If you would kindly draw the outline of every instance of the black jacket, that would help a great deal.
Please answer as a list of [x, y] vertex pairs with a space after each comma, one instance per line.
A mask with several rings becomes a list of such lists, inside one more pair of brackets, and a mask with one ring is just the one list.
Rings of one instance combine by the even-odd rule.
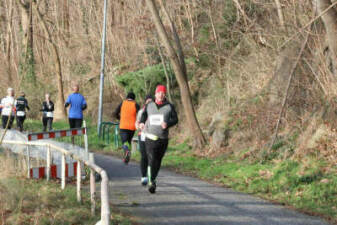
[[26, 107], [29, 111], [31, 109], [29, 108], [27, 99], [25, 97], [21, 96], [22, 97], [17, 98], [16, 103], [16, 110], [19, 111], [25, 111]]
[[42, 110], [40, 111], [47, 112], [53, 112], [54, 110], [54, 103], [51, 101], [49, 101], [49, 106], [45, 100], [42, 105]]

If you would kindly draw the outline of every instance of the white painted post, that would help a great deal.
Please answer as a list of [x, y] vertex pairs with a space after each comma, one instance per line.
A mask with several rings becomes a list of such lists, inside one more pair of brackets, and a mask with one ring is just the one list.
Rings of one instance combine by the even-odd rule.
[[[90, 187], [91, 205], [91, 213], [93, 217], [95, 215], [96, 203], [96, 191], [95, 176], [95, 172], [91, 167], [90, 170]], [[93, 164], [95, 164], [94, 155], [93, 153], [89, 153], [89, 162]]]
[[[84, 141], [85, 153], [85, 160], [88, 160], [89, 158], [88, 143], [87, 128], [86, 122], [84, 119], [83, 124], [84, 129], [85, 127], [85, 133], [83, 137], [84, 137]], [[83, 172], [82, 176], [85, 177], [86, 175], [84, 169], [83, 171]], [[84, 168], [84, 164], [83, 167]]]
[[66, 177], [66, 158], [64, 153], [62, 153], [62, 158], [61, 173], [61, 189], [63, 189], [64, 191], [65, 187], [66, 181], [65, 183]]
[[101, 219], [102, 225], [110, 225], [110, 213], [109, 196], [109, 189], [108, 184], [109, 186], [109, 180], [107, 174], [105, 170], [103, 170], [100, 175], [101, 175], [102, 179], [101, 186]]
[[80, 202], [81, 202], [81, 162], [79, 161], [77, 161], [77, 175], [76, 173], [77, 177], [77, 201]]
[[[89, 150], [88, 152], [88, 142], [87, 129], [86, 122], [84, 119], [83, 123], [85, 130], [84, 138], [84, 142], [86, 154], [88, 154]], [[87, 156], [88, 158], [88, 155]]]
[[131, 142], [131, 152], [134, 154], [137, 150], [137, 144], [138, 138], [133, 138]]
[[47, 164], [46, 168], [47, 170], [46, 174], [47, 180], [48, 181], [50, 180], [51, 168], [51, 151], [49, 143], [47, 146]]
[[30, 178], [30, 171], [31, 167], [30, 158], [30, 152], [29, 145], [26, 146], [27, 156], [27, 168], [28, 172], [27, 173], [27, 177]]

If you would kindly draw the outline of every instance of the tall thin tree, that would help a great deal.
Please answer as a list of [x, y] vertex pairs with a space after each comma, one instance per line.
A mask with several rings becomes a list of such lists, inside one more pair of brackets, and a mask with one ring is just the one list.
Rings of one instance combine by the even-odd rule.
[[167, 52], [178, 82], [180, 90], [182, 103], [188, 124], [190, 130], [194, 139], [193, 144], [195, 148], [201, 148], [206, 142], [197, 119], [196, 116], [191, 97], [190, 90], [186, 74], [183, 68], [176, 52], [171, 43], [168, 35], [165, 29], [162, 21], [160, 17], [159, 12], [154, 0], [146, 0], [147, 5], [152, 15], [153, 20], [160, 39]]

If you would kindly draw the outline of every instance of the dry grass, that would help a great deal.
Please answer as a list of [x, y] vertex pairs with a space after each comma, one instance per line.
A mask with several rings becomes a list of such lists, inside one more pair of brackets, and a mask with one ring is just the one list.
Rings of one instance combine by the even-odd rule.
[[92, 224], [98, 221], [100, 218], [90, 216], [90, 203], [88, 196], [84, 195], [83, 205], [76, 202], [76, 191], [74, 187], [69, 187], [64, 191], [61, 190], [58, 183], [48, 183], [43, 180], [28, 180], [24, 178], [24, 174], [26, 174], [23, 168], [25, 166], [21, 158], [16, 157], [7, 152], [8, 153], [0, 152], [0, 171], [2, 172], [0, 175], [0, 224], [6, 225], [17, 224], [32, 224], [36, 225], [41, 224]]

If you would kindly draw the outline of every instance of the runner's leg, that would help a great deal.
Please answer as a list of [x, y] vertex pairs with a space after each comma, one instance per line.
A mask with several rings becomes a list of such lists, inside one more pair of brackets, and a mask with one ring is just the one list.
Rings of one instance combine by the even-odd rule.
[[140, 168], [142, 176], [142, 177], [146, 177], [147, 173], [148, 162], [147, 155], [145, 147], [145, 142], [141, 140], [140, 136], [138, 136], [139, 145], [141, 156]]
[[145, 147], [147, 155], [148, 161], [148, 173], [149, 181], [153, 182], [154, 180], [152, 175], [153, 171], [154, 157], [154, 153], [156, 145], [155, 141], [151, 140], [147, 138], [146, 137], [145, 143]]
[[15, 116], [10, 116], [10, 121], [9, 122], [8, 129], [11, 129], [12, 125], [13, 125], [14, 117]]
[[47, 129], [47, 124], [48, 118], [46, 117], [42, 117], [43, 128], [43, 132], [45, 132]]
[[53, 118], [48, 118], [47, 122], [48, 128], [49, 131], [53, 130], [52, 129]]
[[9, 116], [4, 116], [3, 114], [2, 119], [2, 125], [3, 129], [5, 129], [7, 125], [8, 117]]
[[168, 144], [168, 139], [159, 139], [156, 144], [153, 156], [153, 162], [151, 170], [152, 175], [152, 179], [155, 181], [157, 177], [161, 166], [162, 160], [165, 154]]

